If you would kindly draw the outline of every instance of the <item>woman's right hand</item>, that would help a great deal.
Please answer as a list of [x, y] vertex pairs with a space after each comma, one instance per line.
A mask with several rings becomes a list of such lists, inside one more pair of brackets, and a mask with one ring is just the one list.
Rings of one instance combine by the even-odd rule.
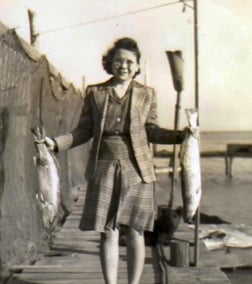
[[198, 141], [200, 137], [199, 127], [194, 127], [196, 128], [188, 127], [188, 126], [184, 128], [181, 132], [182, 134], [182, 138], [183, 140], [190, 135], [194, 136]]
[[49, 150], [54, 151], [56, 150], [56, 142], [51, 138], [46, 136], [45, 139], [45, 144]]

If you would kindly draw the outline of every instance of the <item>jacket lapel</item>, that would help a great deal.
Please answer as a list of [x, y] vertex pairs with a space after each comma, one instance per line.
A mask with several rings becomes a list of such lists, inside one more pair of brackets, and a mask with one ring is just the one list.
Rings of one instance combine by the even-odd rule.
[[112, 91], [110, 81], [112, 80], [110, 80], [99, 86], [97, 86], [97, 90], [98, 91], [94, 92], [94, 98], [98, 108], [101, 112], [103, 111], [104, 107], [105, 100], [108, 95], [111, 94]]
[[140, 85], [134, 82], [132, 90], [131, 106], [131, 110], [130, 115], [131, 113], [131, 118], [133, 119], [137, 116], [138, 116], [140, 111], [140, 107], [143, 105], [146, 95], [145, 89]]
[[[144, 88], [139, 84], [135, 81], [133, 81], [132, 84], [132, 91], [131, 106], [130, 115], [132, 119], [137, 116], [138, 116], [140, 110], [139, 108], [143, 105], [145, 98], [147, 94]], [[99, 110], [102, 112], [104, 107], [105, 100], [107, 95], [112, 94], [112, 91], [111, 80], [107, 81], [103, 85], [97, 86], [97, 90], [94, 94], [95, 101]]]

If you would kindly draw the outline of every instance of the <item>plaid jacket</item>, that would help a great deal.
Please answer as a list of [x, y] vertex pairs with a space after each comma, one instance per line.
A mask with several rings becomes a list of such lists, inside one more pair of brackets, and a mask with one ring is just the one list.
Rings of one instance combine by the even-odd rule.
[[[156, 180], [155, 176], [153, 164], [152, 152], [148, 143], [167, 144], [177, 144], [181, 143], [183, 139], [180, 131], [167, 130], [159, 127], [158, 124], [157, 105], [156, 94], [152, 88], [144, 86], [137, 82], [133, 81], [132, 97], [130, 111], [130, 135], [134, 153], [143, 181], [148, 183]], [[86, 94], [78, 125], [71, 133], [54, 138], [58, 147], [58, 151], [62, 151], [82, 144], [93, 138], [91, 150], [86, 172], [86, 176], [88, 180], [92, 179], [95, 175], [100, 143], [102, 138], [107, 108], [108, 99], [111, 86], [111, 80], [97, 85], [87, 86]]]

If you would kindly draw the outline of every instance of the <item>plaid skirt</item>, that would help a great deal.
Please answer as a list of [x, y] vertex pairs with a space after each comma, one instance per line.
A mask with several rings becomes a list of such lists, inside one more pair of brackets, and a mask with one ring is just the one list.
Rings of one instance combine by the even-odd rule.
[[88, 183], [82, 216], [80, 222], [79, 229], [87, 231], [93, 231], [104, 232], [110, 228], [114, 228], [123, 225], [129, 226], [139, 231], [152, 231], [154, 225], [155, 209], [154, 211], [155, 201], [154, 183], [143, 183], [131, 151], [129, 141], [119, 137], [115, 139], [104, 139], [101, 145], [101, 150], [97, 166], [95, 178]]

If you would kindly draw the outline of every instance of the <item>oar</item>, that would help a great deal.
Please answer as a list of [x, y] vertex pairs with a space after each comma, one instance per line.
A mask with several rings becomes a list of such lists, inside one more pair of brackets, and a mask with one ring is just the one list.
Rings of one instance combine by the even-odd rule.
[[[173, 80], [173, 84], [175, 89], [177, 91], [177, 95], [175, 109], [174, 130], [178, 130], [179, 128], [180, 116], [180, 111], [181, 95], [183, 88], [183, 64], [182, 51], [178, 50], [176, 51], [166, 51], [166, 55], [167, 55], [171, 70]], [[176, 145], [173, 145], [173, 150], [172, 163], [173, 169], [171, 179], [171, 186], [170, 197], [168, 207], [171, 208], [173, 207], [174, 197], [174, 193], [176, 180], [177, 164], [178, 149]]]

